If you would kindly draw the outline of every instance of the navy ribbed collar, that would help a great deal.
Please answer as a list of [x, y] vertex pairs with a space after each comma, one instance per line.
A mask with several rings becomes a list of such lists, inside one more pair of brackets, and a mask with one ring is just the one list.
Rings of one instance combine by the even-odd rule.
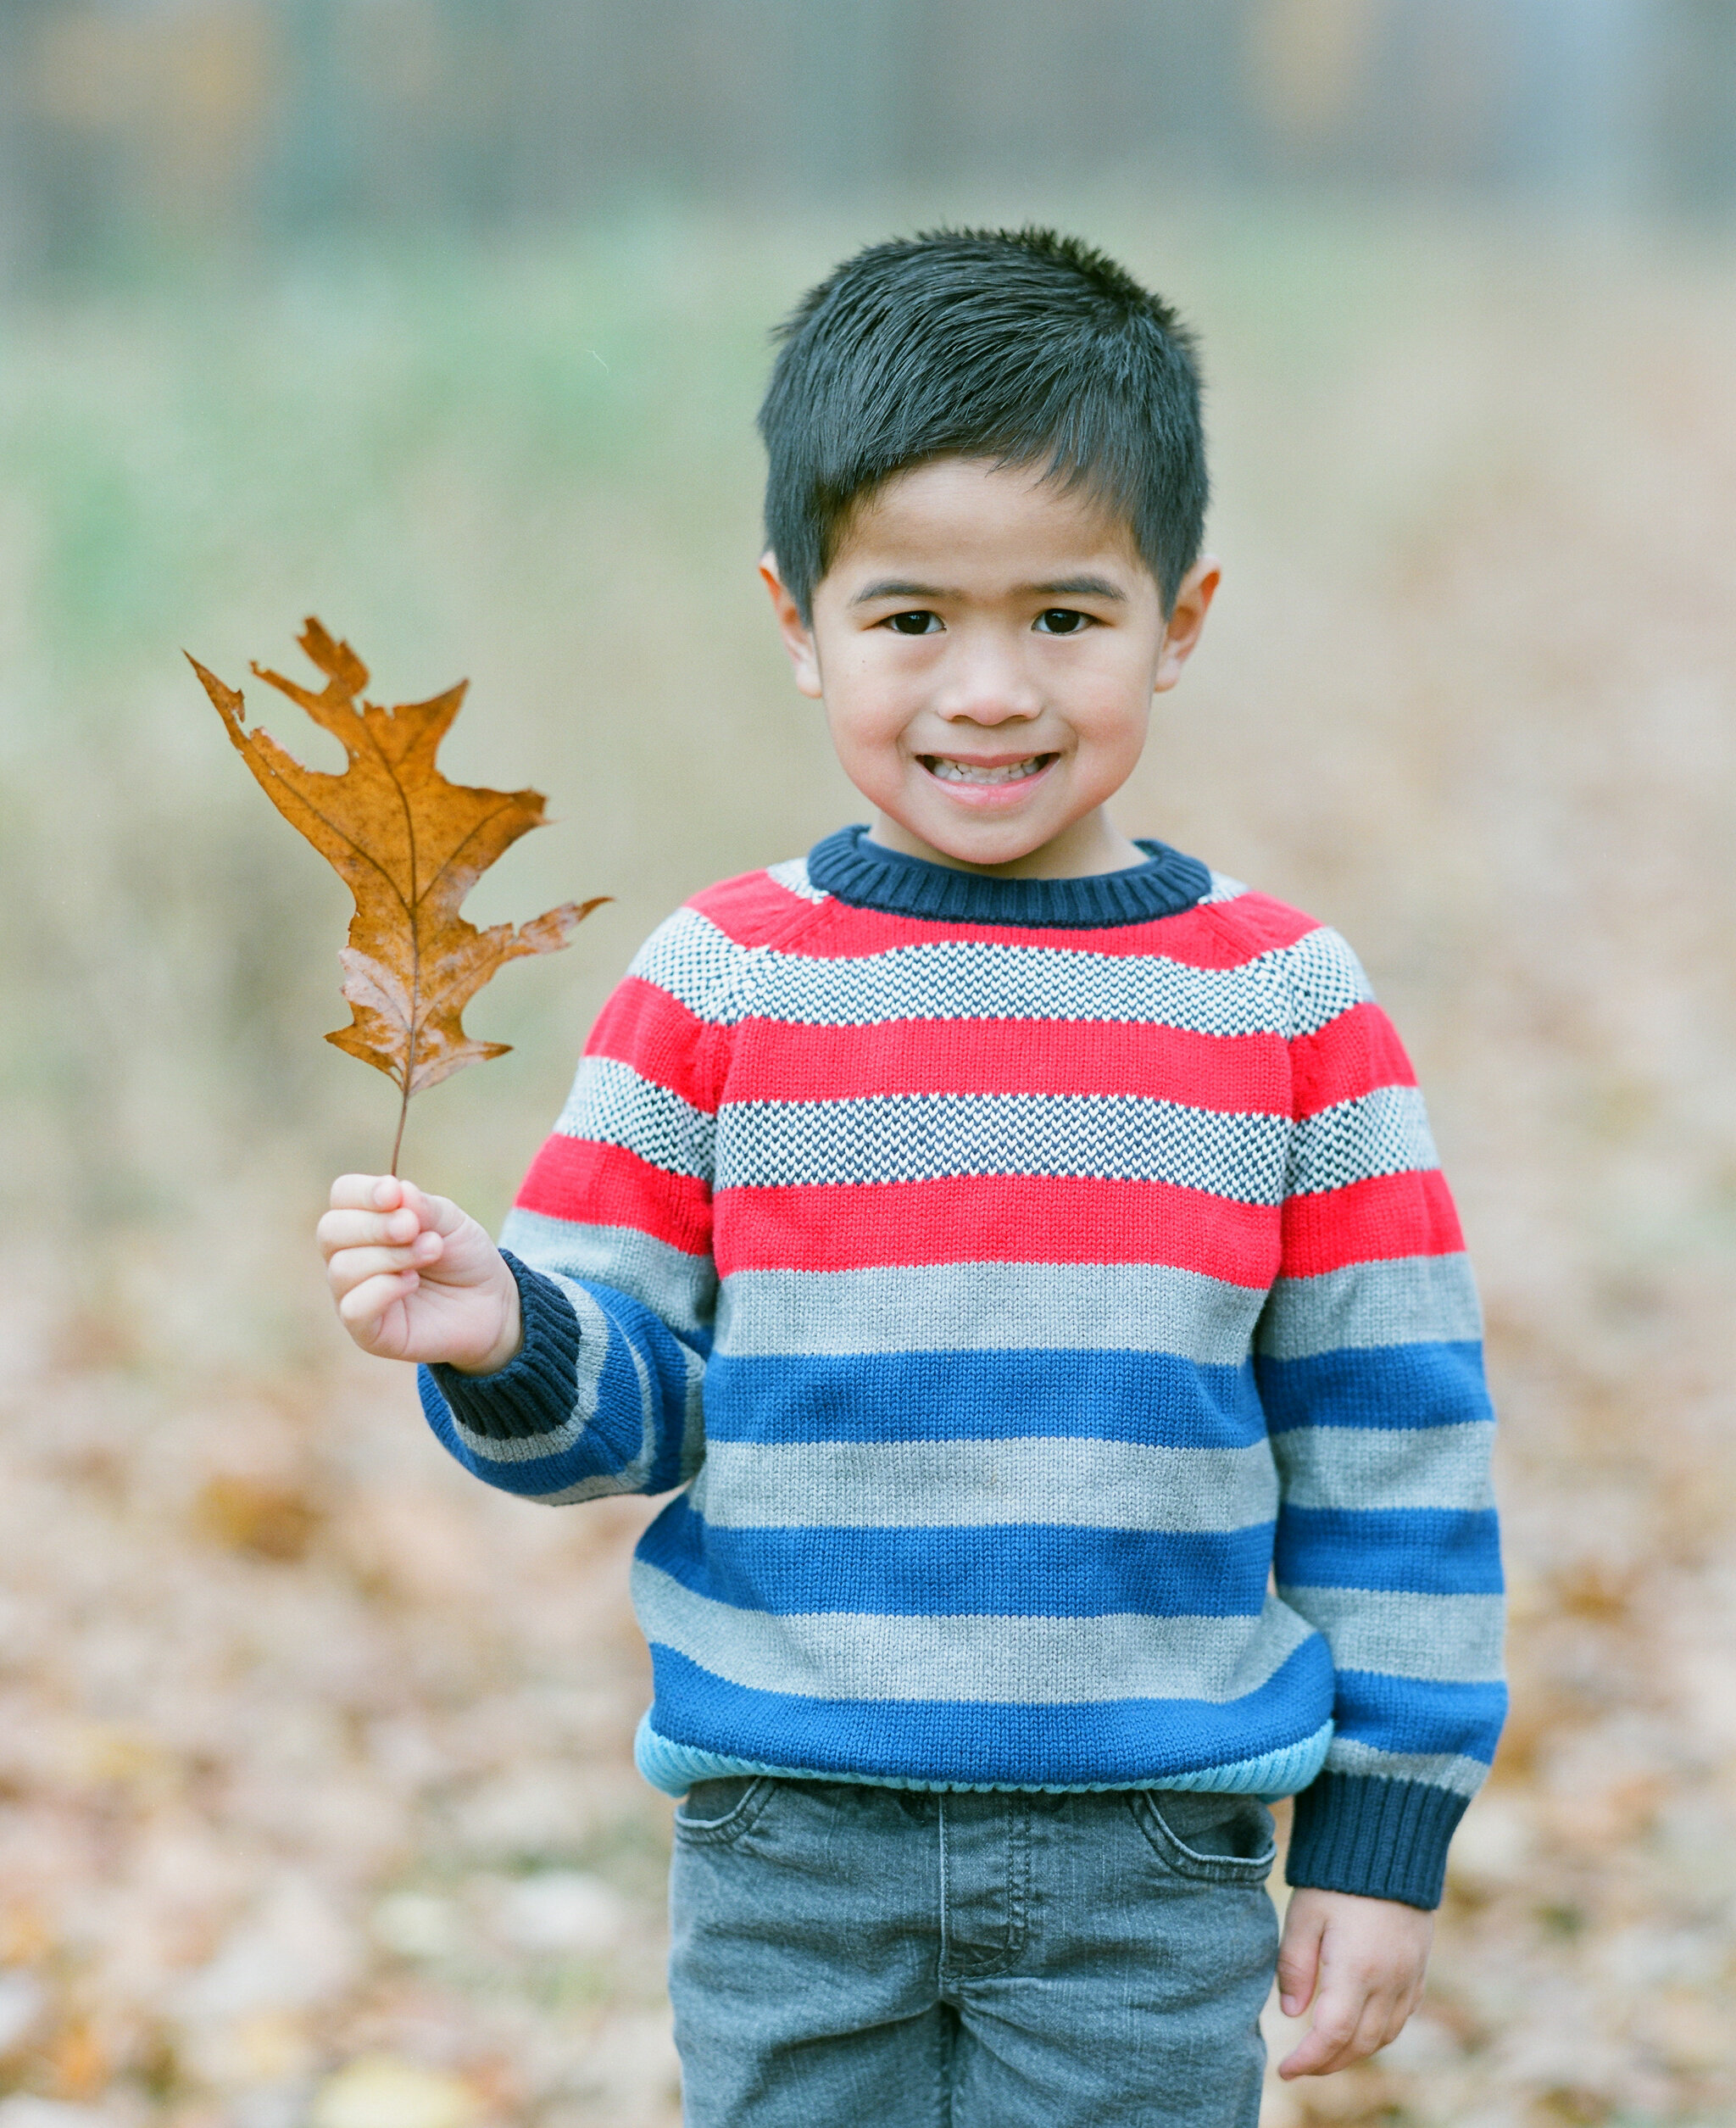
[[1149, 854], [1147, 862], [1115, 872], [1055, 879], [1000, 878], [971, 872], [918, 859], [868, 841], [865, 826], [843, 827], [815, 845], [807, 861], [812, 885], [851, 905], [931, 920], [995, 926], [1084, 929], [1131, 925], [1172, 915], [1196, 905], [1210, 889], [1206, 866], [1154, 839], [1138, 838], [1137, 846]]

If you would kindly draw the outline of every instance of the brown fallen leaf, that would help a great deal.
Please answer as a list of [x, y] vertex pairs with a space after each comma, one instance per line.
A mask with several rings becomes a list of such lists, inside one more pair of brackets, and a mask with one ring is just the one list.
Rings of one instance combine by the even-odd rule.
[[193, 1501], [193, 1520], [200, 1533], [229, 1550], [279, 1563], [294, 1563], [305, 1556], [321, 1519], [319, 1509], [304, 1493], [292, 1486], [219, 1471], [208, 1479]]
[[359, 657], [310, 616], [298, 643], [328, 682], [318, 694], [255, 663], [251, 669], [338, 738], [348, 758], [345, 770], [334, 775], [305, 768], [261, 728], [245, 729], [243, 696], [189, 657], [236, 746], [276, 808], [334, 866], [357, 904], [341, 958], [353, 1023], [325, 1039], [392, 1078], [403, 1096], [390, 1169], [395, 1174], [409, 1098], [468, 1064], [504, 1054], [511, 1045], [473, 1040], [461, 1026], [462, 1010], [505, 961], [564, 947], [576, 926], [608, 896], [561, 905], [515, 928], [508, 923], [480, 931], [459, 913], [473, 883], [520, 835], [545, 823], [543, 795], [530, 789], [509, 794], [449, 783], [435, 765], [437, 748], [465, 700], [466, 682], [430, 700], [387, 708], [359, 699], [370, 676]]

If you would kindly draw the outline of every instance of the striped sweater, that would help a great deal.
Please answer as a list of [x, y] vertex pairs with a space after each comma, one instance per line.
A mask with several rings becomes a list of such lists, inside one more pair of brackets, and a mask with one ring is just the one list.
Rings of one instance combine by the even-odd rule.
[[639, 1764], [670, 1793], [719, 1772], [759, 1771], [929, 1788], [1194, 1787], [1298, 1796], [1291, 1881], [1435, 1904], [1450, 1833], [1490, 1760], [1502, 1718], [1500, 1582], [1476, 1296], [1411, 1070], [1338, 934], [1156, 843], [1132, 870], [1064, 882], [989, 880], [884, 851], [851, 828], [793, 861], [703, 892], [654, 933], [599, 1017], [565, 1111], [531, 1167], [503, 1238], [524, 1301], [525, 1347], [493, 1377], [425, 1372], [424, 1406], [445, 1446], [489, 1483], [548, 1502], [679, 1488], [637, 1546], [633, 1593], [655, 1668]]

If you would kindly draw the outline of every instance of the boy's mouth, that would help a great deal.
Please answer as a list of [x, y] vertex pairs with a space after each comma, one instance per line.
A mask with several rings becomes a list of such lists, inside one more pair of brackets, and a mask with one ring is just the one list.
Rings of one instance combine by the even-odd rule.
[[1032, 755], [1011, 762], [986, 766], [944, 756], [926, 755], [919, 757], [925, 770], [943, 782], [981, 786], [998, 786], [1018, 783], [1041, 773], [1058, 757], [1053, 752]]

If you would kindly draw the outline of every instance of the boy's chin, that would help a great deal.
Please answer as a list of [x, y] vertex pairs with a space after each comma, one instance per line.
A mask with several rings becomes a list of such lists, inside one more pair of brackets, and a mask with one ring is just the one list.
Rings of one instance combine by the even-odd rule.
[[1038, 856], [1057, 838], [1052, 830], [1036, 823], [936, 821], [917, 818], [898, 820], [882, 811], [870, 838], [903, 853], [961, 869], [998, 869]]

